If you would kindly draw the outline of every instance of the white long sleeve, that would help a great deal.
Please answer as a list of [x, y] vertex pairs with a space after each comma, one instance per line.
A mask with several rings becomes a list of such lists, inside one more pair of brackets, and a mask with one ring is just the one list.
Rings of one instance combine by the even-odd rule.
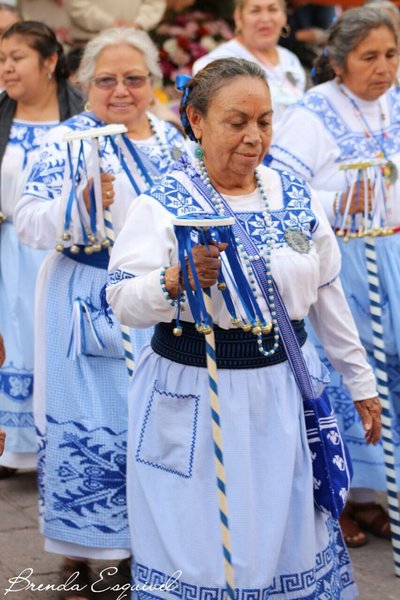
[[366, 360], [366, 353], [361, 344], [357, 330], [343, 291], [339, 278], [329, 285], [323, 287], [319, 290], [317, 302], [310, 308], [309, 317], [317, 335], [321, 342], [328, 358], [334, 367], [343, 377], [344, 382], [354, 401], [370, 398], [377, 396], [376, 382], [372, 369]]

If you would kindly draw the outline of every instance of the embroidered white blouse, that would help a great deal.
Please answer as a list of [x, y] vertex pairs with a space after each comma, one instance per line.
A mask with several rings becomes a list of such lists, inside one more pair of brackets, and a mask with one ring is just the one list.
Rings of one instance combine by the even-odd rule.
[[[367, 362], [337, 276], [340, 270], [340, 253], [326, 216], [313, 199], [311, 206], [304, 184], [288, 175], [281, 178], [277, 172], [265, 167], [260, 167], [275, 227], [274, 244], [271, 261], [272, 272], [292, 320], [302, 319], [309, 314], [314, 326], [325, 346], [328, 355], [337, 369], [342, 373], [354, 399], [358, 400], [374, 396], [376, 391], [374, 377]], [[126, 222], [112, 251], [107, 299], [121, 322], [134, 328], [145, 328], [160, 322], [169, 322], [176, 317], [176, 309], [167, 302], [160, 286], [161, 267], [178, 263], [177, 244], [170, 217], [210, 212], [210, 208], [194, 187], [186, 173], [176, 171], [152, 191], [152, 196], [145, 194], [131, 207]], [[251, 195], [226, 198], [239, 218], [262, 251], [265, 244], [266, 230], [261, 211], [261, 198], [257, 191]], [[287, 244], [284, 233], [287, 228], [299, 229], [310, 241], [310, 252], [298, 253]], [[214, 287], [212, 291], [215, 323], [224, 328], [232, 327], [229, 315], [220, 293]], [[260, 306], [266, 318], [270, 315], [259, 290], [257, 294]], [[187, 305], [181, 319], [188, 321], [194, 321]], [[285, 201], [282, 194], [282, 184], [286, 187]]]

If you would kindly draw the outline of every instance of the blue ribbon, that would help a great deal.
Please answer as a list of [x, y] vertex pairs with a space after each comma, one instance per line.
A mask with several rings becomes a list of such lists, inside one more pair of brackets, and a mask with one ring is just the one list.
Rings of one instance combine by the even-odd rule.
[[189, 120], [186, 113], [186, 107], [190, 93], [190, 89], [187, 84], [192, 80], [191, 76], [185, 74], [181, 74], [176, 77], [176, 88], [184, 93], [181, 100], [181, 107], [183, 108], [181, 116], [181, 121], [189, 137], [193, 141], [197, 141], [191, 128]]

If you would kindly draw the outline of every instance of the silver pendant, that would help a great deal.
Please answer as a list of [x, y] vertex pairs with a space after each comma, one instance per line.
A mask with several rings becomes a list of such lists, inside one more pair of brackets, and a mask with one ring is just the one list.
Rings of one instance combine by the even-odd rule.
[[174, 161], [176, 161], [180, 159], [183, 154], [182, 150], [181, 150], [177, 147], [173, 146], [171, 150], [171, 156]]
[[393, 185], [395, 184], [398, 178], [398, 169], [392, 160], [388, 160], [385, 165], [384, 167], [385, 171], [385, 178]]
[[311, 244], [309, 239], [307, 237], [302, 231], [295, 229], [287, 229], [284, 233], [284, 237], [289, 247], [290, 247], [295, 251], [299, 253], [309, 253], [311, 248]]

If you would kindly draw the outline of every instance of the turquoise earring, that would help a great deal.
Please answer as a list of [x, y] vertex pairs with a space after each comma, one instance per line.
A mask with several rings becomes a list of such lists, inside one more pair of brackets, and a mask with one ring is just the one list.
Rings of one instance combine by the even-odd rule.
[[200, 160], [204, 158], [204, 152], [200, 144], [200, 140], [197, 140], [197, 146], [194, 153], [196, 158]]

